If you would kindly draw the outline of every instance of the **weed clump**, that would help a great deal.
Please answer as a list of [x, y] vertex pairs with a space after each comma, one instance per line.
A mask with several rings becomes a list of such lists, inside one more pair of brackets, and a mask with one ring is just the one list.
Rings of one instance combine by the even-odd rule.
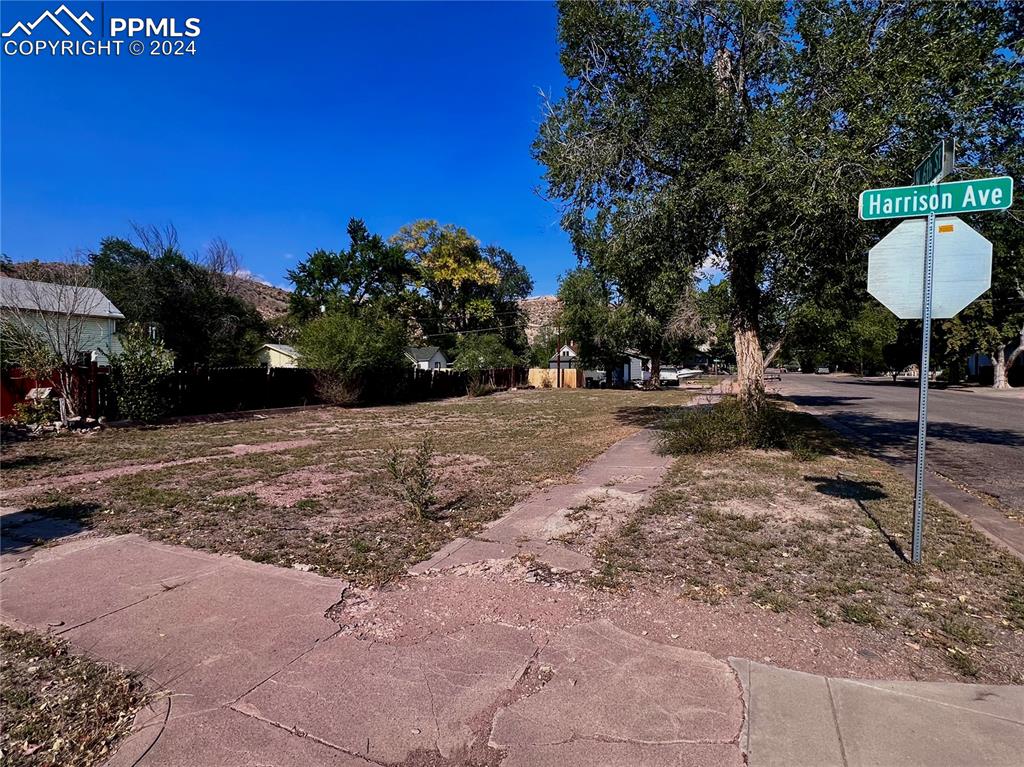
[[433, 439], [427, 434], [410, 454], [400, 445], [389, 446], [385, 459], [385, 467], [392, 481], [390, 489], [396, 498], [406, 504], [416, 517], [422, 520], [430, 518], [437, 499], [435, 494], [436, 482], [431, 466], [431, 462], [435, 454]]
[[821, 451], [810, 433], [813, 427], [803, 414], [785, 410], [770, 402], [757, 409], [749, 408], [735, 398], [726, 398], [708, 408], [687, 408], [676, 413], [662, 424], [662, 448], [664, 452], [675, 455], [720, 453], [742, 448], [790, 450], [800, 461], [815, 460], [821, 456]]

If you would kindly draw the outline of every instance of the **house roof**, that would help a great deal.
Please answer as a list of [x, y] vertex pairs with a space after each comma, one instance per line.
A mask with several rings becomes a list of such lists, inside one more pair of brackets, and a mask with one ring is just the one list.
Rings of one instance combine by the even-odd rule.
[[642, 360], [648, 360], [651, 358], [647, 355], [643, 354], [637, 350], [632, 348], [623, 349], [623, 353], [628, 356], [636, 358]]
[[279, 344], [265, 343], [261, 348], [273, 350], [290, 357], [294, 359], [301, 357], [301, 353], [292, 346]]
[[124, 316], [99, 289], [26, 280], [3, 276], [0, 280], [0, 307], [18, 309], [25, 311], [36, 311], [102, 318], [124, 319]]
[[564, 344], [557, 349], [555, 353], [549, 358], [549, 362], [554, 362], [560, 359], [564, 359], [562, 352], [567, 349], [569, 350], [570, 354], [565, 356], [570, 358], [574, 358], [578, 356], [577, 350], [570, 344]]
[[[436, 354], [440, 352], [440, 348], [436, 346], [428, 346], [424, 347], [407, 347], [404, 352], [415, 361], [420, 362], [428, 361]], [[441, 356], [447, 358], [441, 351]]]

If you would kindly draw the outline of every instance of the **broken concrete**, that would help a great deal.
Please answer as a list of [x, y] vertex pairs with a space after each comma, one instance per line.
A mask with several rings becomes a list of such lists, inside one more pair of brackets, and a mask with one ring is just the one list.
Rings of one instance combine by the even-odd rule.
[[[738, 741], [744, 711], [736, 678], [728, 665], [706, 654], [656, 643], [623, 631], [603, 620], [566, 630], [538, 654], [540, 672], [550, 674], [550, 680], [539, 691], [498, 712], [491, 735], [491, 746], [505, 750], [524, 764], [534, 764], [555, 747], [579, 741], [627, 744], [635, 747], [676, 746], [707, 764], [718, 763], [709, 756], [729, 754], [732, 761], [740, 763]], [[673, 755], [671, 748], [657, 753]], [[702, 753], [700, 746], [714, 747]]]
[[477, 734], [471, 725], [517, 683], [537, 649], [526, 630], [496, 625], [481, 625], [408, 647], [397, 647], [340, 637], [323, 644], [240, 700], [234, 708], [250, 715], [289, 728], [295, 728], [346, 751], [384, 762], [399, 762], [415, 751], [436, 752], [446, 759], [469, 750]]

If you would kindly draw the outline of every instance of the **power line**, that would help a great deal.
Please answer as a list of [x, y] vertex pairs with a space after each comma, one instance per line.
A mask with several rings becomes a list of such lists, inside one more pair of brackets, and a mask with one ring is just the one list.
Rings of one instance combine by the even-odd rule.
[[462, 335], [480, 333], [519, 327], [516, 325], [505, 325], [493, 327], [459, 331], [455, 330], [431, 334], [426, 334], [421, 337], [427, 338], [451, 335]]

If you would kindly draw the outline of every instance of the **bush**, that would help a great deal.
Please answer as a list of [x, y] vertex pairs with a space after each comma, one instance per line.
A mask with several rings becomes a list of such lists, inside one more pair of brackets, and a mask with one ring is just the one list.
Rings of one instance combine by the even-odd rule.
[[469, 396], [484, 396], [497, 390], [491, 381], [487, 380], [484, 371], [499, 368], [513, 367], [516, 363], [515, 355], [506, 347], [498, 336], [493, 334], [468, 334], [459, 337], [456, 346], [456, 354], [453, 364], [453, 369], [467, 373], [467, 384]]
[[57, 400], [51, 399], [43, 399], [39, 400], [29, 400], [13, 405], [13, 422], [32, 426], [45, 424], [59, 420], [59, 406]]
[[454, 370], [473, 372], [481, 370], [512, 367], [517, 363], [514, 353], [506, 347], [499, 336], [492, 334], [467, 334], [459, 337], [456, 344], [455, 357], [453, 364]]
[[809, 427], [806, 415], [784, 410], [775, 404], [767, 403], [756, 411], [746, 407], [737, 398], [726, 398], [709, 408], [688, 408], [680, 411], [663, 423], [662, 446], [664, 451], [671, 454], [718, 453], [740, 448], [773, 449], [790, 449], [799, 460], [813, 460], [819, 454], [806, 434]]
[[300, 332], [297, 345], [303, 356], [303, 364], [318, 371], [318, 393], [324, 400], [333, 404], [349, 404], [369, 396], [380, 401], [391, 400], [400, 394], [398, 388], [405, 379], [393, 373], [409, 366], [404, 352], [408, 342], [407, 330], [399, 320], [369, 312], [362, 316], [340, 311], [321, 316], [306, 324]]
[[111, 381], [118, 409], [122, 417], [145, 422], [152, 422], [167, 414], [170, 406], [167, 394], [167, 379], [173, 371], [173, 356], [160, 341], [152, 339], [141, 327], [133, 326], [121, 336], [122, 352], [111, 359]]
[[434, 492], [435, 480], [430, 465], [435, 452], [432, 438], [428, 434], [409, 455], [400, 445], [393, 445], [388, 449], [385, 460], [385, 467], [392, 480], [391, 489], [396, 498], [405, 503], [418, 519], [428, 519], [436, 500]]

